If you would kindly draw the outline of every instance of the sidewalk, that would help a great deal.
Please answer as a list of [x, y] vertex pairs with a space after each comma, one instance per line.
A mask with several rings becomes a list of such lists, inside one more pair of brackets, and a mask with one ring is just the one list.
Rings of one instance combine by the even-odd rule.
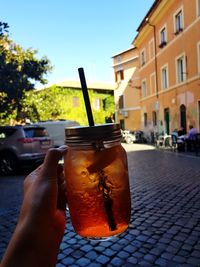
[[185, 150], [187, 151], [178, 151], [177, 149], [175, 150], [172, 148], [168, 146], [158, 146], [160, 147], [155, 147], [156, 149], [161, 151], [175, 153], [180, 156], [182, 156], [198, 158], [200, 159], [200, 152], [199, 150], [197, 156], [195, 151], [190, 151], [192, 152]]
[[[181, 155], [175, 152], [158, 150], [149, 145], [134, 145], [124, 145], [127, 151], [129, 164], [130, 184], [132, 196], [132, 215], [129, 229], [120, 236], [108, 241], [101, 242], [85, 240], [75, 234], [70, 224], [68, 215], [67, 229], [61, 245], [56, 267], [72, 266], [77, 267], [85, 266], [90, 267], [97, 267], [106, 266], [110, 267], [119, 266], [147, 266], [189, 267], [200, 266], [200, 177], [199, 158], [188, 155]], [[18, 209], [14, 209], [5, 213], [0, 216], [0, 248], [1, 256], [5, 248], [16, 223]]]

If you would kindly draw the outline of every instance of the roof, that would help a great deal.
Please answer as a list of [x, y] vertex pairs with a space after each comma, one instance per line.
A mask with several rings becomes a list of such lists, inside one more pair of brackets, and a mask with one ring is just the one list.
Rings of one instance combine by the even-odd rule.
[[136, 49], [136, 47], [132, 47], [128, 49], [127, 49], [116, 54], [111, 57], [113, 58], [127, 52], [132, 50]]
[[[111, 90], [115, 90], [116, 88], [116, 87], [115, 83], [101, 82], [89, 82], [88, 80], [87, 85], [88, 89], [94, 89]], [[57, 87], [61, 87], [76, 88], [81, 88], [81, 86], [80, 81], [67, 80], [56, 84]]]
[[161, 2], [163, 0], [155, 0], [154, 2], [145, 16], [138, 27], [137, 29], [138, 33], [143, 27], [144, 26], [147, 24], [147, 18], [149, 18], [152, 14], [156, 8]]
[[139, 25], [137, 29], [137, 33], [138, 32], [136, 36], [134, 38], [132, 42], [132, 45], [136, 44], [135, 43], [135, 41], [138, 37], [140, 33], [140, 32], [142, 29], [148, 22], [150, 18], [155, 11], [156, 9], [163, 0], [154, 0], [154, 2], [148, 11]]

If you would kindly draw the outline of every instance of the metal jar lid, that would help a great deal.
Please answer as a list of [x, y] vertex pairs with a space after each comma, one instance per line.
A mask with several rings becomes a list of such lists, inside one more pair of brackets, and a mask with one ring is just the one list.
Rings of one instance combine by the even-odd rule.
[[66, 127], [65, 130], [66, 144], [75, 143], [89, 142], [96, 141], [112, 141], [121, 139], [121, 135], [120, 124], [112, 123], [108, 123], [110, 124], [105, 124], [92, 126], [88, 126], [84, 127], [80, 126], [72, 127]]

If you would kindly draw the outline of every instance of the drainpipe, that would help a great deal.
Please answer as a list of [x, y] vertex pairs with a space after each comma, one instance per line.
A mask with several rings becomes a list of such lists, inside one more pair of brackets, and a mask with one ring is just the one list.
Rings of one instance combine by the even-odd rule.
[[156, 26], [152, 24], [149, 22], [149, 18], [147, 16], [146, 20], [147, 24], [152, 27], [153, 27], [154, 41], [154, 52], [155, 56], [154, 63], [155, 70], [156, 86], [156, 96], [158, 100], [158, 78], [157, 63], [157, 45], [156, 30]]
[[157, 45], [156, 30], [156, 26], [152, 24], [149, 22], [149, 18], [147, 16], [146, 20], [147, 24], [153, 28], [154, 44], [154, 56], [155, 56], [154, 60], [155, 76], [156, 93], [156, 100], [157, 98], [155, 107], [156, 111], [155, 109], [157, 116], [157, 131], [159, 134], [159, 126], [158, 113], [159, 109], [158, 94], [158, 73], [157, 68], [158, 70], [157, 63]]

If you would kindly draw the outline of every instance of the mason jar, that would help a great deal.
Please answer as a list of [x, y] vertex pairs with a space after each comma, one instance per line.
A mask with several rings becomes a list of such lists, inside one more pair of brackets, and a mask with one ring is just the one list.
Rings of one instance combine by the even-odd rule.
[[65, 128], [66, 143], [68, 150], [64, 159], [64, 168], [66, 183], [66, 192], [71, 222], [77, 234], [83, 237], [91, 239], [106, 239], [110, 237], [118, 235], [126, 230], [129, 224], [131, 211], [131, 203], [129, 183], [127, 157], [126, 152], [121, 144], [121, 132], [119, 124], [104, 124], [95, 126], [81, 127], [73, 127]]

